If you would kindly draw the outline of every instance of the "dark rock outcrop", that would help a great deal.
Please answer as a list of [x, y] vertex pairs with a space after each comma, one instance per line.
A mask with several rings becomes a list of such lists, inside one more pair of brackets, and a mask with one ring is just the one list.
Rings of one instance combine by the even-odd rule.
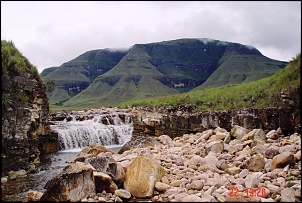
[[39, 146], [39, 137], [49, 135], [50, 133], [50, 127], [47, 121], [49, 112], [49, 106], [48, 99], [46, 95], [46, 88], [41, 79], [36, 68], [16, 49], [13, 43], [2, 40], [1, 43], [2, 70], [2, 151], [1, 155], [2, 161], [2, 176], [7, 175], [7, 171], [18, 171], [22, 169], [27, 170], [34, 170], [35, 166], [40, 163], [39, 157], [40, 153]]
[[[281, 128], [284, 134], [290, 134], [296, 132], [300, 132], [300, 124], [297, 124], [293, 117], [295, 109], [291, 108], [274, 107], [262, 108], [249, 108], [243, 109], [221, 110], [211, 110], [194, 113], [190, 113], [189, 107], [180, 107], [184, 111], [179, 111], [176, 107], [172, 112], [170, 108], [162, 109], [145, 109], [145, 111], [139, 109], [136, 113], [134, 110], [134, 136], [144, 135], [153, 136], [159, 136], [163, 134], [167, 134], [173, 138], [183, 134], [192, 132], [193, 133], [200, 132], [209, 129], [219, 127], [229, 130], [236, 125], [241, 126], [247, 129], [259, 128], [267, 132], [271, 130]], [[164, 113], [156, 113], [160, 111]]]

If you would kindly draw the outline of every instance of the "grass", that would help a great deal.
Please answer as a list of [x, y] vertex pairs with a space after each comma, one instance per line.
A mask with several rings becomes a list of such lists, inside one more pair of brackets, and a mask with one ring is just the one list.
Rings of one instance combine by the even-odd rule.
[[[200, 90], [195, 90], [185, 93], [161, 97], [131, 101], [120, 104], [118, 107], [123, 108], [138, 106], [153, 106], [157, 107], [162, 106], [188, 104], [197, 104], [198, 106], [197, 111], [208, 110], [217, 110], [254, 107], [255, 108], [262, 108], [277, 105], [282, 105], [282, 102], [280, 98], [280, 92], [284, 90], [300, 92], [300, 84], [301, 54], [298, 54], [286, 67], [273, 75], [256, 81], [243, 83], [242, 84], [228, 85], [216, 88], [208, 88]], [[295, 101], [295, 106], [300, 108], [300, 100]]]

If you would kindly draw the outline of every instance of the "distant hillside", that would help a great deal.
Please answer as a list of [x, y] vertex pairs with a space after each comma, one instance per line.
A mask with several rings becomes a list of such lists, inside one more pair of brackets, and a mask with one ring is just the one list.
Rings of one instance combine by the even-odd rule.
[[139, 99], [179, 93], [177, 90], [166, 86], [157, 80], [156, 78], [164, 77], [164, 74], [160, 72], [149, 62], [151, 58], [146, 51], [144, 46], [139, 45], [135, 45], [125, 57], [113, 68], [109, 71], [97, 77], [94, 81], [88, 88], [64, 103], [64, 107], [84, 107], [91, 106], [96, 107], [101, 105], [104, 106], [109, 106], [116, 105], [121, 102], [127, 101], [133, 99]]
[[58, 67], [49, 67], [51, 68], [47, 68], [43, 70], [40, 74], [41, 77], [44, 77], [48, 74], [56, 70]]
[[44, 69], [40, 74], [44, 81], [49, 80], [55, 80], [55, 87], [51, 93], [47, 93], [50, 99], [51, 106], [56, 103], [61, 103], [69, 99], [80, 92], [88, 87], [97, 76], [102, 74], [106, 72], [116, 65], [125, 55], [129, 50], [121, 50], [103, 49], [98, 50], [94, 50], [86, 52], [72, 60], [63, 64], [59, 67], [53, 67]]
[[120, 104], [118, 107], [122, 108], [138, 106], [147, 106], [160, 107], [193, 105], [196, 106], [195, 111], [210, 110], [222, 110], [246, 108], [285, 107], [291, 107], [297, 110], [294, 116], [293, 114], [293, 119], [298, 119], [296, 123], [299, 123], [300, 115], [301, 66], [301, 53], [288, 63], [288, 65], [271, 76], [254, 81], [238, 84], [226, 85], [221, 87], [207, 88], [199, 90], [195, 89], [185, 93], [160, 97], [127, 102]]
[[253, 47], [234, 43], [208, 39], [180, 39], [176, 40], [145, 44], [136, 44], [127, 51], [119, 52], [114, 52], [106, 50], [97, 50], [88, 52], [61, 66], [45, 75], [43, 79], [55, 79], [55, 88], [50, 94], [52, 104], [63, 105], [62, 107], [75, 108], [88, 108], [104, 106], [114, 106], [126, 101], [175, 94], [189, 91], [193, 89], [222, 86], [228, 84], [236, 84], [256, 80], [264, 77], [268, 77], [286, 66], [287, 62], [270, 59], [262, 55], [259, 50]]
[[224, 55], [219, 61], [219, 67], [203, 84], [195, 89], [199, 89], [223, 86], [229, 84], [238, 84], [243, 82], [247, 82], [254, 81], [258, 79], [270, 76], [284, 67], [287, 63], [274, 60], [261, 55], [248, 53], [246, 49], [243, 45], [236, 47], [231, 43], [226, 49], [227, 49]]

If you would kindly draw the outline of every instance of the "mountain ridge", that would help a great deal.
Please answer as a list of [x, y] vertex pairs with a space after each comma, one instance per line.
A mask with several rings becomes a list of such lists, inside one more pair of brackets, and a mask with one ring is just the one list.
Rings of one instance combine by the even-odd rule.
[[[47, 74], [42, 73], [44, 79], [56, 79], [56, 85], [55, 89], [52, 93], [56, 93], [60, 88], [61, 92], [55, 100], [53, 94], [49, 95], [53, 105], [61, 99], [60, 105], [67, 107], [85, 106], [89, 107], [106, 106], [112, 106], [132, 99], [136, 99], [161, 96], [186, 92], [196, 88], [199, 89], [256, 80], [273, 74], [277, 71], [285, 67], [288, 62], [274, 60], [262, 55], [260, 51], [253, 46], [204, 38], [185, 38], [180, 39], [144, 44], [135, 44], [127, 50], [114, 50], [104, 49], [89, 51], [64, 64]], [[93, 59], [96, 55], [100, 55], [97, 61]], [[64, 95], [65, 91], [65, 99], [59, 98]], [[57, 72], [61, 75], [56, 76]]]

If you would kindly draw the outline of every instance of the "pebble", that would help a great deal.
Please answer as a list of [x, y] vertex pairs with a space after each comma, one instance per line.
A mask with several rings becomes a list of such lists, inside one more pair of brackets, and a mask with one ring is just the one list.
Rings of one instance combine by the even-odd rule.
[[[145, 201], [162, 202], [206, 202], [210, 201], [215, 202], [241, 201], [274, 202], [297, 202], [299, 198], [295, 198], [296, 193], [301, 191], [301, 146], [301, 135], [297, 133], [290, 136], [283, 136], [281, 129], [277, 129], [266, 134], [272, 141], [252, 139], [244, 140], [239, 139], [249, 132], [252, 132], [237, 126], [237, 130], [228, 132], [221, 128], [201, 132], [194, 134], [193, 133], [170, 139], [164, 135], [161, 140], [167, 144], [156, 145], [151, 148], [134, 148], [119, 154], [111, 155], [117, 162], [122, 163], [123, 168], [126, 169], [128, 164], [137, 156], [141, 154], [145, 151], [149, 151], [153, 158], [158, 161], [165, 170], [166, 174], [160, 181], [155, 183], [154, 196]], [[121, 202], [123, 198], [129, 201], [139, 201], [121, 186], [111, 197], [98, 197], [97, 201], [102, 202], [103, 200]], [[250, 165], [251, 171], [248, 167], [248, 161], [257, 154], [261, 155], [261, 162], [266, 162], [257, 168]], [[257, 188], [263, 189], [264, 196], [258, 197], [247, 197], [246, 191], [252, 187], [257, 195]], [[271, 168], [272, 159], [282, 153], [286, 156], [282, 159], [273, 162], [274, 165]], [[91, 202], [90, 198], [81, 200]], [[229, 137], [226, 143], [224, 137]], [[236, 132], [236, 135], [232, 135], [232, 132]], [[273, 150], [278, 147], [278, 151]]]

